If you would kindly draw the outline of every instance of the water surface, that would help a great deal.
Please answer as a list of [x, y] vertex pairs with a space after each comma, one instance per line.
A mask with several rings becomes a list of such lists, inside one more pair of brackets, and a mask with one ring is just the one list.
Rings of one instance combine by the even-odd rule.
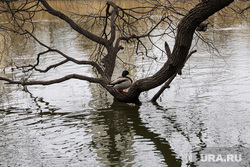
[[[178, 76], [155, 104], [147, 102], [159, 88], [143, 93], [140, 98], [144, 102], [141, 106], [120, 103], [116, 101], [104, 90], [97, 85], [83, 81], [71, 80], [58, 84], [47, 86], [30, 86], [26, 88], [15, 85], [6, 85], [1, 82], [0, 109], [0, 166], [30, 166], [34, 167], [47, 166], [166, 166], [174, 167], [183, 166], [192, 161], [192, 152], [200, 153], [210, 147], [235, 147], [239, 148], [250, 147], [249, 137], [250, 97], [250, 60], [249, 53], [250, 38], [249, 23], [245, 22], [241, 24], [235, 23], [229, 27], [217, 26], [212, 27], [202, 35], [211, 38], [221, 52], [221, 56], [211, 55], [201, 43], [193, 47], [199, 51], [190, 58], [184, 69], [182, 76]], [[75, 58], [87, 58], [93, 49], [91, 43], [86, 43], [65, 24], [57, 21], [53, 20], [41, 22], [43, 29], [49, 32], [49, 37], [40, 32], [36, 32], [37, 37], [47, 43], [54, 45], [59, 49]], [[126, 57], [127, 53], [121, 53], [124, 58], [137, 66], [132, 69], [135, 80], [155, 72], [165, 61], [164, 56], [155, 61], [147, 57], [138, 56]], [[70, 63], [48, 73], [48, 75], [32, 74], [32, 79], [50, 79], [73, 73], [83, 73], [90, 76], [94, 75], [91, 69], [85, 66], [77, 67]], [[32, 43], [19, 61], [30, 60], [39, 50], [37, 43]], [[9, 66], [5, 72], [1, 71], [0, 75], [7, 75], [18, 79], [24, 75], [13, 70]], [[59, 59], [58, 55], [51, 54], [43, 60], [52, 63]], [[13, 58], [19, 58], [16, 51], [12, 51]], [[18, 51], [18, 41], [12, 49]], [[171, 47], [174, 41], [169, 38]], [[8, 64], [7, 58], [2, 64]], [[118, 69], [115, 75], [119, 75]]]

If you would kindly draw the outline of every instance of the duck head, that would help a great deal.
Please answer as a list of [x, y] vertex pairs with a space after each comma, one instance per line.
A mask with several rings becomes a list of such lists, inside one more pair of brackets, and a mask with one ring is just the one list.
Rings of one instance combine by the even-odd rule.
[[126, 70], [125, 69], [122, 73], [122, 77], [127, 77], [125, 76], [130, 75], [128, 71]]

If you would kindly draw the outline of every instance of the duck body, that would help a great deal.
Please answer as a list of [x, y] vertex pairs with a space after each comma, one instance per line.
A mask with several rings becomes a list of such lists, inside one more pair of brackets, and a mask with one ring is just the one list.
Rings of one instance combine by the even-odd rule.
[[129, 88], [132, 84], [133, 82], [131, 78], [127, 77], [127, 75], [130, 75], [128, 71], [126, 70], [124, 70], [122, 74], [122, 77], [120, 77], [112, 81], [107, 85], [110, 87], [112, 87], [121, 91], [122, 93], [123, 91], [123, 89], [125, 89]]

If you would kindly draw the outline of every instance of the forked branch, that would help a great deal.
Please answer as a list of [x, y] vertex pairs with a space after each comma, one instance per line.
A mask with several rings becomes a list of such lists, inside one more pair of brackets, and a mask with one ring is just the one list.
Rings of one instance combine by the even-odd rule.
[[[171, 83], [177, 75], [177, 72], [175, 72], [172, 77], [169, 78], [161, 88], [153, 97], [151, 100], [151, 102], [155, 102], [160, 96], [164, 91], [165, 89], [170, 88], [170, 85]], [[185, 61], [186, 64], [186, 61], [190, 58], [193, 53], [197, 52], [197, 50], [194, 50], [190, 52]], [[167, 42], [166, 44], [165, 42], [165, 48], [166, 46]]]
[[[47, 51], [42, 52], [37, 55], [37, 61], [35, 65], [21, 66], [21, 68], [27, 67], [31, 67], [31, 68], [27, 70], [29, 71], [34, 69], [41, 72], [46, 72], [52, 68], [58, 67], [59, 66], [69, 61], [70, 61], [78, 65], [90, 65], [96, 68], [99, 74], [103, 77], [104, 77], [104, 73], [102, 69], [97, 63], [93, 61], [79, 60], [73, 58], [65, 54], [59, 50], [55, 49], [54, 49], [43, 43], [34, 36], [33, 34], [26, 30], [26, 34], [27, 33], [37, 42], [42, 46], [48, 49], [47, 50]], [[51, 52], [55, 52], [59, 54], [65, 58], [66, 59], [58, 63], [52, 65], [46, 68], [46, 70], [41, 70], [36, 68], [39, 64], [40, 60], [40, 56], [44, 54], [48, 53]]]
[[86, 30], [81, 27], [75, 22], [73, 20], [63, 13], [54, 9], [48, 4], [46, 0], [40, 0], [40, 1], [50, 14], [54, 15], [54, 16], [58, 17], [68, 23], [72, 28], [73, 29], [79, 33], [83, 35], [89, 39], [95, 42], [103, 45], [107, 45], [108, 43], [108, 41], [107, 40], [96, 35]]

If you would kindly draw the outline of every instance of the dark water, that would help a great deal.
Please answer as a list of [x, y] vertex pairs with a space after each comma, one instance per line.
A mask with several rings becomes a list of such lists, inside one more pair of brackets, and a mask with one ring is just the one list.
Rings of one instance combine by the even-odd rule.
[[[104, 90], [97, 85], [82, 81], [72, 80], [62, 83], [49, 86], [32, 86], [25, 88], [14, 85], [1, 85], [0, 108], [0, 166], [29, 166], [33, 167], [52, 166], [146, 166], [154, 167], [163, 166], [177, 167], [182, 166], [191, 166], [186, 164], [193, 161], [195, 166], [204, 166], [192, 159], [192, 153], [198, 154], [210, 147], [243, 148], [250, 148], [250, 124], [249, 120], [250, 116], [250, 59], [249, 54], [250, 38], [249, 23], [244, 22], [243, 24], [236, 24], [226, 28], [215, 27], [204, 33], [204, 35], [213, 39], [218, 48], [222, 51], [220, 56], [210, 55], [201, 43], [194, 47], [199, 51], [191, 57], [183, 71], [183, 75], [176, 78], [173, 82], [170, 89], [166, 90], [156, 104], [147, 102], [159, 88], [143, 93], [141, 97], [143, 104], [139, 106], [117, 102]], [[52, 41], [58, 44], [57, 48], [77, 58], [87, 57], [92, 48], [90, 44], [83, 44], [82, 40], [65, 25], [58, 22], [49, 22], [50, 26], [44, 28], [51, 32], [49, 38], [37, 32], [37, 36], [41, 39], [48, 42]], [[164, 61], [164, 57], [158, 61], [139, 57], [126, 58], [124, 53], [124, 60], [132, 61], [136, 66], [132, 71], [135, 79], [154, 73]], [[70, 73], [84, 73], [89, 76], [94, 75], [89, 67], [76, 67], [72, 64], [68, 64], [61, 68], [57, 68], [49, 73], [46, 77], [36, 73], [32, 74], [32, 79], [52, 79]], [[1, 71], [0, 75], [14, 76], [18, 79], [24, 75], [7, 68], [5, 73]], [[43, 61], [53, 62], [58, 59], [57, 55], [51, 55]], [[35, 53], [28, 53], [24, 59], [29, 59]], [[169, 41], [171, 47], [174, 41]]]

